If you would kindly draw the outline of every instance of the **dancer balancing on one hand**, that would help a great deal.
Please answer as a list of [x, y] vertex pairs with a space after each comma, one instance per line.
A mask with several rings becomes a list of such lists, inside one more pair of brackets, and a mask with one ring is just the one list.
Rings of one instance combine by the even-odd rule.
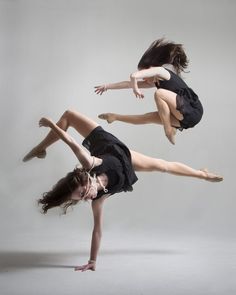
[[[157, 172], [165, 172], [176, 175], [196, 178], [214, 182], [218, 182], [224, 180], [221, 176], [211, 173], [206, 170], [196, 170], [184, 164], [176, 162], [168, 162], [164, 160], [149, 157], [138, 152], [130, 150], [128, 147], [112, 134], [107, 132], [95, 122], [87, 117], [75, 111], [67, 110], [62, 116], [56, 124], [50, 119], [42, 118], [39, 122], [39, 126], [49, 127], [51, 129], [47, 136], [23, 158], [24, 163], [34, 158], [45, 158], [47, 148], [59, 139], [63, 140], [71, 149], [82, 167], [77, 167], [56, 183], [51, 190], [43, 194], [39, 202], [42, 206], [43, 213], [47, 213], [49, 209], [59, 206], [66, 212], [67, 208], [83, 200], [90, 200], [94, 218], [94, 226], [92, 234], [90, 257], [87, 263], [81, 266], [76, 267], [75, 270], [85, 271], [88, 270], [95, 270], [97, 257], [101, 239], [102, 229], [102, 210], [104, 201], [110, 196], [116, 193], [132, 191], [132, 186], [137, 180], [136, 171]], [[82, 143], [86, 150], [67, 133], [68, 127], [73, 127], [84, 139]]]
[[124, 115], [113, 113], [106, 113], [99, 115], [99, 118], [104, 119], [109, 123], [116, 121], [120, 121], [133, 124], [143, 124], [154, 123], [163, 125], [165, 134], [171, 143], [175, 145], [175, 135], [177, 129], [181, 130], [194, 127], [201, 120], [203, 113], [203, 107], [198, 97], [190, 87], [184, 82], [180, 76], [181, 72], [187, 68], [188, 60], [182, 45], [167, 41], [163, 39], [158, 39], [152, 43], [150, 47], [146, 51], [141, 58], [138, 64], [138, 70], [130, 75], [130, 80], [116, 83], [107, 84], [99, 86], [95, 86], [95, 92], [101, 95], [105, 91], [115, 89], [119, 89], [132, 88], [134, 93], [137, 98], [145, 98], [140, 88], [146, 88], [157, 87], [154, 96], [158, 111], [137, 115]]

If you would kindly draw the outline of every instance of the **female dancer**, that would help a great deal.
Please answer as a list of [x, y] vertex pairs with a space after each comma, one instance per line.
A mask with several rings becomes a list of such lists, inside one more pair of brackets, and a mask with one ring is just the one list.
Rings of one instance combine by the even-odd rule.
[[[211, 173], [206, 170], [196, 170], [179, 162], [169, 162], [159, 159], [149, 157], [134, 151], [129, 150], [118, 138], [107, 132], [95, 122], [87, 117], [73, 110], [67, 110], [56, 124], [51, 119], [43, 118], [39, 121], [39, 126], [49, 127], [51, 130], [45, 138], [24, 157], [23, 161], [25, 162], [35, 157], [43, 159], [46, 155], [46, 149], [59, 139], [63, 140], [71, 149], [82, 166], [81, 168], [76, 167], [74, 170], [58, 181], [49, 192], [44, 193], [39, 202], [42, 206], [43, 213], [46, 213], [50, 209], [57, 206], [63, 207], [65, 214], [68, 207], [75, 204], [81, 200], [92, 200], [92, 208], [94, 219], [94, 226], [91, 245], [90, 258], [87, 264], [76, 267], [75, 270], [85, 271], [88, 270], [95, 270], [97, 257], [102, 233], [102, 209], [104, 201], [111, 195], [123, 191], [132, 191], [132, 185], [138, 180], [135, 171], [153, 171], [166, 172], [177, 175], [198, 178], [213, 182], [218, 182], [224, 180], [221, 176]], [[88, 149], [89, 153], [78, 144], [66, 131], [70, 127], [75, 128], [80, 135], [85, 138], [82, 145]]]
[[[187, 68], [188, 61], [182, 45], [166, 41], [163, 39], [158, 39], [152, 43], [150, 47], [146, 50], [138, 64], [138, 70], [130, 75], [130, 81], [126, 81], [98, 86], [95, 86], [95, 92], [100, 95], [105, 91], [109, 89], [119, 89], [132, 88], [134, 93], [137, 98], [145, 97], [139, 88], [146, 88], [157, 87], [154, 96], [158, 111], [139, 115], [122, 115], [114, 113], [106, 113], [99, 115], [99, 118], [107, 120], [108, 124], [114, 121], [120, 121], [135, 124], [141, 124], [154, 123], [163, 125], [166, 136], [171, 143], [175, 145], [175, 139], [176, 129], [181, 130], [194, 127], [201, 120], [203, 113], [203, 108], [199, 99], [192, 89], [188, 87], [186, 83], [180, 78], [180, 72]], [[143, 81], [137, 81], [141, 79]]]

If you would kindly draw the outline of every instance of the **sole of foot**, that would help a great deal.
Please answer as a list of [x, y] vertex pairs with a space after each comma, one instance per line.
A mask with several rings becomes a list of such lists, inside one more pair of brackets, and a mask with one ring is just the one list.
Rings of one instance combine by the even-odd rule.
[[45, 150], [38, 152], [38, 151], [34, 149], [28, 153], [23, 159], [23, 162], [25, 162], [29, 161], [35, 157], [40, 158], [38, 159], [42, 159], [46, 157], [46, 152]]
[[105, 120], [110, 124], [111, 123], [115, 120], [114, 115], [111, 113], [104, 113], [99, 115], [98, 114], [98, 118]]
[[201, 171], [203, 171], [206, 175], [207, 178], [205, 179], [206, 181], [215, 182], [219, 182], [223, 181], [223, 177], [221, 176], [210, 172], [206, 169], [201, 169]]

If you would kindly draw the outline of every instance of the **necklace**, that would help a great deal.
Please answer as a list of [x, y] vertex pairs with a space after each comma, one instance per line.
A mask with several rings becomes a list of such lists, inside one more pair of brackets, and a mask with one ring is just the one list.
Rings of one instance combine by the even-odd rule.
[[97, 176], [97, 179], [104, 192], [107, 193], [108, 192], [108, 188], [107, 190], [106, 188], [103, 184], [99, 176]]

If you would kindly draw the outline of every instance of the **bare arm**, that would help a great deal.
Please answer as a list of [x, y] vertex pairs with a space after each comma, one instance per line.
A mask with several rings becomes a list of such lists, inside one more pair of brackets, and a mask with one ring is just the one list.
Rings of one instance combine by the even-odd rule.
[[107, 198], [104, 196], [99, 199], [92, 202], [92, 206], [94, 221], [94, 226], [92, 236], [91, 246], [90, 255], [90, 260], [95, 261], [96, 261], [98, 253], [99, 247], [100, 249], [100, 245], [102, 234], [102, 213], [104, 201]]
[[122, 89], [126, 89], [131, 88], [130, 81], [120, 81], [122, 82], [113, 83], [105, 84], [107, 91], [108, 89], [111, 90]]
[[[131, 86], [131, 81], [123, 81], [121, 82], [105, 84], [97, 86], [95, 86], [95, 93], [98, 94], [102, 95], [105, 91], [110, 90], [128, 89], [129, 89], [133, 86]], [[148, 83], [144, 81], [138, 81], [138, 87], [141, 88], [149, 88], [154, 86]]]
[[[41, 118], [39, 122], [39, 126], [49, 127], [57, 134], [59, 138], [65, 142], [72, 150], [81, 164], [85, 169], [90, 169], [93, 164], [94, 158], [86, 151], [76, 142], [72, 136], [71, 136], [57, 125], [50, 119], [46, 118]], [[103, 160], [96, 158], [95, 159], [96, 163], [98, 166], [98, 162]]]
[[130, 75], [132, 77], [130, 78], [141, 79], [154, 77], [158, 77], [156, 78], [164, 80], [169, 80], [170, 78], [170, 74], [165, 68], [161, 67], [151, 67], [151, 68], [138, 71], [135, 72]]
[[92, 202], [92, 207], [94, 219], [94, 226], [92, 236], [91, 247], [90, 254], [90, 258], [87, 264], [80, 266], [76, 267], [75, 270], [85, 271], [87, 270], [91, 270], [95, 271], [96, 267], [96, 262], [101, 240], [102, 234], [102, 212], [104, 201], [106, 198], [105, 194], [104, 196], [103, 196], [99, 199]]
[[95, 93], [98, 94], [102, 95], [103, 93], [109, 89], [111, 90], [122, 89], [126, 89], [131, 88], [131, 86], [130, 81], [123, 81], [121, 82], [105, 84], [93, 87], [95, 88]]
[[[140, 79], [155, 78], [163, 80], [169, 80], [170, 78], [170, 74], [165, 68], [161, 67], [151, 67], [151, 68], [138, 71], [135, 72], [130, 75], [131, 86], [133, 89], [134, 94], [139, 98], [143, 98], [144, 97], [142, 93], [139, 89], [140, 88], [139, 85], [138, 79]], [[149, 87], [155, 86], [154, 82], [153, 80], [152, 86]]]

